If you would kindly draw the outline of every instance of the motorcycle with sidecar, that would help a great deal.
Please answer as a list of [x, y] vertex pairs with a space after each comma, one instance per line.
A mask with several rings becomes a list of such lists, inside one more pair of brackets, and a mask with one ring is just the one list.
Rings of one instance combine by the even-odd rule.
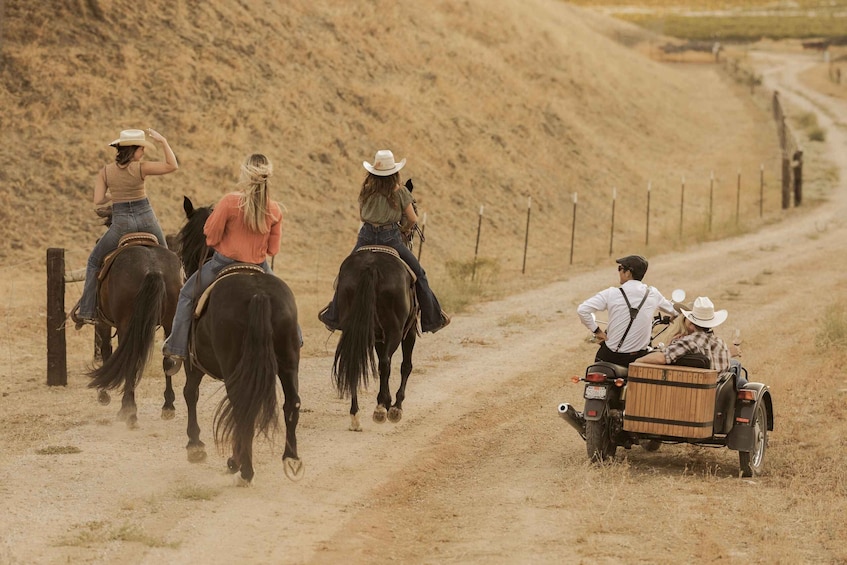
[[[720, 374], [709, 368], [709, 357], [691, 354], [672, 365], [658, 365], [635, 362], [626, 367], [598, 360], [587, 367], [584, 376], [572, 378], [574, 383], [584, 383], [584, 407], [581, 412], [569, 403], [559, 403], [558, 414], [585, 439], [589, 459], [596, 462], [612, 459], [618, 447], [629, 449], [635, 444], [649, 451], [656, 451], [663, 444], [685, 443], [702, 446], [723, 447], [738, 451], [740, 472], [743, 477], [759, 475], [763, 469], [768, 437], [774, 426], [773, 402], [769, 388], [765, 384], [749, 381], [747, 369], [734, 362], [731, 369]], [[670, 322], [669, 318], [657, 316], [654, 320], [654, 344]], [[676, 290], [674, 298], [678, 303], [685, 298]]]

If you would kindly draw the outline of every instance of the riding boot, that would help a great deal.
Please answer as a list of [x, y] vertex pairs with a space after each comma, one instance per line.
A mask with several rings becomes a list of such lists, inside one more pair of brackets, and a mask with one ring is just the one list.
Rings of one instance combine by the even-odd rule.
[[340, 323], [337, 316], [336, 297], [334, 296], [332, 301], [322, 310], [318, 313], [318, 318], [325, 326], [330, 331], [341, 330]]

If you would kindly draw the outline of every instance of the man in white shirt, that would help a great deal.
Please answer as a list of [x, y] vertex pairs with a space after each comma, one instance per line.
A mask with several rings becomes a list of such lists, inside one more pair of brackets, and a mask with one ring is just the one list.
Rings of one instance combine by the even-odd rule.
[[[620, 287], [611, 287], [602, 291], [585, 301], [576, 310], [583, 324], [588, 330], [593, 332], [601, 344], [594, 361], [606, 361], [625, 366], [642, 356], [647, 354], [651, 336], [653, 313], [659, 309], [674, 318], [677, 314], [672, 305], [656, 288], [648, 286], [641, 281], [648, 268], [648, 262], [643, 256], [631, 255], [617, 259]], [[608, 322], [606, 331], [599, 327], [593, 313], [608, 310]]]

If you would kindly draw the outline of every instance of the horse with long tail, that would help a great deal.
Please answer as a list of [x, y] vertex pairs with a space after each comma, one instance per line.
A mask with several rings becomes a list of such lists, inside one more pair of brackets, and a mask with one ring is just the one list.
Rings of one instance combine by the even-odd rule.
[[[188, 414], [188, 460], [194, 462], [206, 459], [205, 444], [201, 441], [197, 413], [199, 386], [205, 373], [223, 382], [227, 393], [215, 411], [213, 426], [216, 445], [230, 444], [233, 451], [226, 464], [232, 474], [240, 472], [239, 485], [249, 485], [254, 477], [253, 456], [253, 439], [259, 432], [269, 437], [278, 427], [278, 405], [276, 383], [278, 377], [284, 395], [283, 412], [285, 428], [285, 446], [282, 458], [286, 476], [293, 480], [302, 479], [304, 467], [297, 454], [296, 428], [299, 420], [299, 364], [301, 344], [294, 296], [288, 285], [276, 276], [249, 268], [221, 276], [209, 289], [202, 315], [193, 323], [192, 354], [185, 364], [186, 380], [184, 391]], [[180, 255], [187, 276], [199, 269], [208, 251], [202, 228], [211, 213], [211, 207], [194, 208], [192, 201], [185, 196], [184, 206], [187, 222], [178, 234]]]
[[[130, 234], [111, 260], [107, 259], [98, 294], [99, 313], [95, 330], [98, 337], [102, 364], [88, 372], [90, 380], [89, 387], [99, 389], [98, 398], [101, 404], [108, 405], [111, 399], [108, 391], [121, 388], [122, 392], [122, 404], [117, 416], [131, 428], [137, 427], [137, 410], [135, 392], [152, 352], [158, 326], [162, 326], [166, 336], [170, 334], [171, 326], [182, 282], [179, 259], [175, 253], [156, 243], [146, 244], [144, 234]], [[175, 415], [174, 394], [171, 377], [166, 375], [165, 401], [162, 408], [162, 419], [171, 419]], [[111, 328], [115, 328], [118, 344], [113, 351], [111, 345]], [[163, 357], [163, 372], [172, 361]]]
[[[412, 355], [417, 335], [417, 309], [415, 300], [413, 275], [392, 248], [379, 246], [367, 246], [359, 249], [345, 259], [340, 268], [337, 287], [338, 307], [341, 334], [336, 348], [332, 376], [339, 396], [351, 395], [350, 431], [362, 431], [359, 418], [358, 391], [360, 385], [366, 386], [370, 375], [379, 375], [380, 385], [373, 420], [378, 423], [388, 421], [395, 423], [401, 421], [407, 381], [412, 369]], [[392, 357], [402, 343], [401, 380], [393, 401], [389, 383]]]

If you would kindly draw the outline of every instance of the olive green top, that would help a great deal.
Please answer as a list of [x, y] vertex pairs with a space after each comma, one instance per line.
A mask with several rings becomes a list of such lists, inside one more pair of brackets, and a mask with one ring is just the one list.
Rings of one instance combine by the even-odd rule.
[[397, 207], [392, 206], [391, 202], [385, 197], [379, 194], [373, 195], [361, 205], [360, 214], [362, 221], [377, 225], [396, 223], [402, 220], [404, 211], [413, 201], [411, 193], [404, 186], [399, 186], [394, 194], [396, 198]]

